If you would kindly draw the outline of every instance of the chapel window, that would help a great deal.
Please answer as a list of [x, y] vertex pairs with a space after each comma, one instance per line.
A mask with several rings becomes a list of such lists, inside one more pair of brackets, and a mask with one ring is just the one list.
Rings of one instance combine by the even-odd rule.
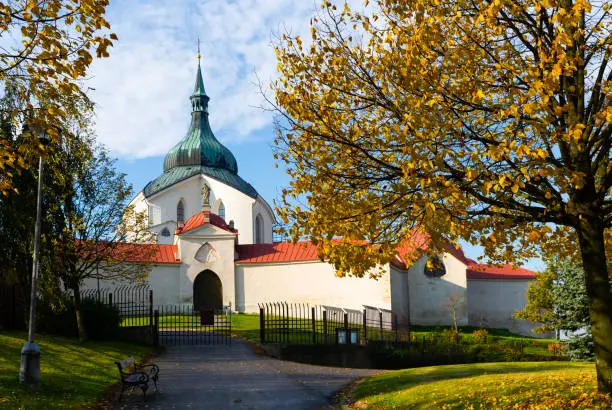
[[218, 210], [218, 216], [224, 220], [225, 220], [225, 207], [223, 203], [221, 202], [220, 202]]
[[426, 263], [424, 271], [425, 275], [431, 278], [439, 278], [443, 276], [447, 273], [445, 266], [441, 258], [437, 256], [433, 256]]
[[184, 215], [184, 205], [182, 200], [180, 200], [177, 206], [177, 217], [176, 215], [177, 224], [180, 225], [184, 224], [185, 220]]
[[255, 222], [255, 242], [256, 244], [263, 243], [263, 222], [262, 218], [260, 214], [259, 213], [256, 217]]

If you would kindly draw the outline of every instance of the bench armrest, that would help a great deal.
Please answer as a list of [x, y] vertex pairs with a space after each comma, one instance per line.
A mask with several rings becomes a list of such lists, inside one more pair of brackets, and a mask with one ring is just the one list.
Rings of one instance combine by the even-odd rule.
[[154, 376], [158, 375], [159, 371], [159, 367], [157, 365], [153, 364], [147, 364], [143, 365], [135, 365], [136, 369], [141, 370], [147, 370], [147, 373]]

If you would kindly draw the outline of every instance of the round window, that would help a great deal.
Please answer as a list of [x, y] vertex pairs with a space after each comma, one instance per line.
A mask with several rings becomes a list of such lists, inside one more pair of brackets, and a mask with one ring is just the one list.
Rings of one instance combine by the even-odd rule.
[[433, 256], [435, 257], [430, 257], [426, 264], [424, 271], [425, 275], [429, 277], [438, 278], [444, 276], [446, 272], [445, 266], [441, 258], [437, 256]]

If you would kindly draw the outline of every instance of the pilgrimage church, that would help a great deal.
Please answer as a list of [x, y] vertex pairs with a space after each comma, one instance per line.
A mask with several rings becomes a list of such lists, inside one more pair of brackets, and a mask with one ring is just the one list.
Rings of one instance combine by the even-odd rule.
[[[513, 318], [514, 312], [525, 305], [527, 284], [535, 277], [535, 272], [509, 266], [497, 267], [480, 264], [465, 257], [462, 251], [452, 248], [438, 258], [441, 263], [437, 269], [427, 269], [425, 256], [409, 267], [400, 257], [396, 257], [383, 267], [385, 274], [377, 280], [362, 278], [338, 278], [335, 274], [333, 266], [318, 258], [315, 245], [308, 243], [273, 242], [272, 228], [275, 223], [275, 215], [269, 204], [238, 172], [238, 165], [232, 152], [218, 141], [210, 126], [208, 109], [210, 98], [206, 93], [199, 62], [195, 84], [191, 97], [191, 121], [187, 132], [165, 156], [162, 173], [144, 187], [132, 202], [136, 210], [148, 213], [150, 230], [156, 235], [148, 281], [155, 293], [155, 304], [185, 304], [200, 308], [219, 308], [230, 305], [237, 312], [258, 312], [258, 303], [284, 301], [360, 309], [365, 305], [391, 310], [398, 314], [399, 322], [425, 325], [450, 324], [449, 302], [454, 304], [458, 324], [502, 328], [527, 334], [533, 324]], [[86, 282], [85, 287], [94, 287], [93, 283]]]

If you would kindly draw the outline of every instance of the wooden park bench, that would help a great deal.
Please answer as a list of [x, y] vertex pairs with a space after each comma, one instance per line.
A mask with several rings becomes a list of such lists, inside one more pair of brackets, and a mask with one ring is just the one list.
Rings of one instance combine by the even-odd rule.
[[149, 382], [152, 381], [154, 385], [155, 391], [157, 391], [157, 384], [159, 372], [159, 368], [156, 364], [141, 365], [137, 365], [133, 357], [129, 357], [121, 361], [115, 362], [118, 367], [122, 385], [122, 390], [118, 400], [120, 401], [125, 390], [129, 388], [131, 393], [136, 387], [142, 389], [144, 400], [146, 400], [146, 392], [149, 387]]

